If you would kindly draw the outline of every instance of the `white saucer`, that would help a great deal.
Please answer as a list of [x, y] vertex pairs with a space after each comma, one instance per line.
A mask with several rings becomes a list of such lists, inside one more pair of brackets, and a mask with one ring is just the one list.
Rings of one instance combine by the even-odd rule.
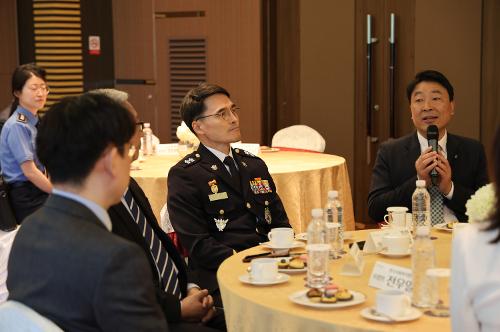
[[308, 289], [302, 290], [289, 295], [289, 299], [293, 302], [297, 304], [315, 308], [324, 309], [330, 309], [347, 307], [356, 305], [365, 302], [366, 296], [362, 293], [350, 290], [349, 291], [353, 294], [353, 299], [346, 301], [339, 301], [339, 300], [335, 303], [328, 303], [314, 302], [309, 299], [306, 294], [310, 290]]
[[384, 256], [389, 257], [397, 258], [404, 257], [411, 255], [411, 250], [410, 247], [406, 253], [392, 253], [387, 251], [387, 249], [383, 249], [379, 252], [378, 253]]
[[249, 273], [242, 275], [239, 278], [240, 281], [247, 284], [263, 286], [283, 283], [289, 281], [290, 277], [289, 275], [281, 273], [278, 273], [275, 280], [273, 281], [259, 281], [253, 280], [251, 279]]
[[302, 247], [306, 246], [304, 245], [306, 244], [300, 241], [294, 241], [290, 246], [284, 247], [276, 247], [273, 245], [268, 241], [269, 242], [260, 243], [263, 247], [271, 249], [289, 249]]
[[399, 317], [394, 317], [393, 320], [386, 316], [382, 314], [378, 314], [373, 307], [367, 307], [360, 311], [361, 316], [367, 319], [382, 322], [401, 322], [415, 320], [422, 316], [422, 312], [416, 308], [410, 307], [408, 310], [406, 315]]
[[[307, 234], [305, 231], [304, 233], [300, 233], [294, 236], [296, 240], [307, 241]], [[352, 231], [345, 231], [343, 234], [344, 240], [348, 240], [353, 239], [353, 235], [354, 235]]]
[[449, 232], [453, 232], [453, 229], [451, 229], [446, 226], [447, 225], [446, 221], [445, 223], [442, 223], [434, 225], [433, 228], [443, 231]]

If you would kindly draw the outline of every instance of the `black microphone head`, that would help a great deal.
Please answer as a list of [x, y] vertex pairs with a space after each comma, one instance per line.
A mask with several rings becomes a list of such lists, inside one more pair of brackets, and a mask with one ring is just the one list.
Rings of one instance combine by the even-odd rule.
[[429, 125], [427, 129], [427, 138], [428, 140], [432, 140], [433, 139], [437, 141], [439, 136], [439, 134], [438, 127], [435, 125]]

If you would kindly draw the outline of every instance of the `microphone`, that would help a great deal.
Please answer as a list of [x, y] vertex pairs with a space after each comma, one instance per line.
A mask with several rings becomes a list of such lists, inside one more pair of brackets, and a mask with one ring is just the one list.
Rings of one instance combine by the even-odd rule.
[[[429, 146], [432, 147], [432, 151], [438, 152], [438, 142], [439, 136], [438, 127], [435, 125], [429, 125], [427, 129], [427, 137]], [[433, 183], [436, 184], [438, 173], [435, 168], [433, 168], [430, 173], [431, 178]]]

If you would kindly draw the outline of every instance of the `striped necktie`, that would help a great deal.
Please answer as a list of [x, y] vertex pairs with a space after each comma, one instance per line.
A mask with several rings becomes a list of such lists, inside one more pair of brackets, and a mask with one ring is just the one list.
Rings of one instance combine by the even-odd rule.
[[436, 185], [432, 185], [429, 190], [429, 192], [431, 200], [431, 224], [433, 225], [440, 224], [444, 222], [444, 207], [443, 196]]
[[151, 254], [156, 264], [161, 284], [165, 292], [172, 294], [180, 299], [181, 299], [181, 294], [178, 276], [178, 270], [170, 256], [161, 243], [160, 239], [157, 237], [152, 228], [147, 221], [144, 215], [135, 201], [129, 189], [124, 196], [124, 198], [128, 209], [132, 217], [138, 226], [140, 231], [146, 242], [149, 246]]

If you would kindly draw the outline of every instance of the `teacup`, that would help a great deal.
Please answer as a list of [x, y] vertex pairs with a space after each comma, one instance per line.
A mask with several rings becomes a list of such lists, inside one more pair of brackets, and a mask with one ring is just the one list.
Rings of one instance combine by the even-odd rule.
[[409, 209], [406, 207], [392, 206], [394, 207], [388, 207], [387, 210], [388, 214], [384, 215], [384, 221], [392, 227], [399, 228], [405, 228], [406, 226], [406, 213]]
[[268, 237], [270, 241], [272, 246], [276, 248], [289, 248], [292, 246], [294, 238], [294, 232], [292, 228], [284, 227], [282, 228], [274, 228], [268, 233]]
[[252, 260], [251, 263], [250, 275], [252, 280], [260, 282], [266, 282], [266, 281], [270, 282], [276, 280], [278, 273], [278, 267], [276, 259], [272, 258], [258, 258]]
[[383, 247], [387, 248], [386, 252], [390, 254], [407, 254], [409, 249], [410, 243], [410, 236], [407, 234], [390, 233], [383, 236], [382, 243]]
[[411, 304], [411, 300], [409, 296], [405, 293], [401, 291], [397, 290], [379, 290], [376, 294], [376, 311], [387, 316], [395, 318], [405, 316], [410, 308]]

